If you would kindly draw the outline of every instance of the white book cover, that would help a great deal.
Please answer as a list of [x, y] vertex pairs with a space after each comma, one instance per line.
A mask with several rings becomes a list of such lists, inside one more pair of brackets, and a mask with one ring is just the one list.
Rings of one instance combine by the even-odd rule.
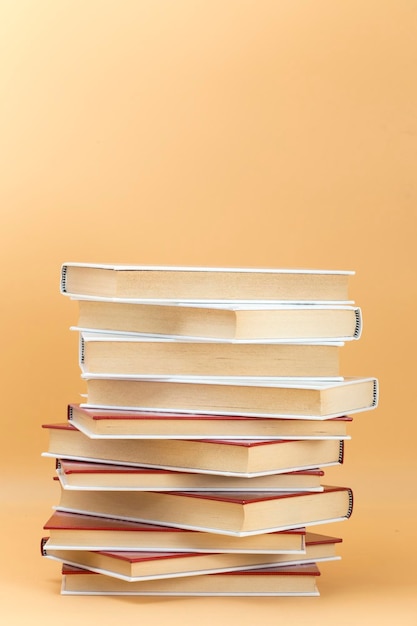
[[187, 343], [252, 344], [260, 345], [265, 344], [314, 345], [318, 345], [342, 347], [347, 339], [338, 338], [333, 340], [325, 339], [304, 340], [302, 339], [229, 339], [209, 337], [201, 337], [177, 336], [169, 335], [140, 333], [121, 331], [95, 329], [85, 328], [77, 326], [71, 326], [69, 330], [79, 332], [84, 341], [122, 341], [134, 343], [159, 342], [174, 343]]
[[220, 272], [254, 273], [291, 274], [307, 274], [354, 275], [355, 271], [349, 270], [307, 269], [299, 268], [270, 268], [238, 267], [180, 266], [121, 264], [107, 264], [93, 263], [71, 262], [64, 262], [61, 267], [81, 267], [125, 271], [171, 271], [176, 272], [181, 271], [222, 273]]

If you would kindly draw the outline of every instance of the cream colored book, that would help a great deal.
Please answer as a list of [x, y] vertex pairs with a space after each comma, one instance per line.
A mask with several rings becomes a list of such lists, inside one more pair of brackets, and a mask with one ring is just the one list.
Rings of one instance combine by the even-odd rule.
[[305, 555], [306, 551], [305, 539], [306, 535], [305, 529], [301, 528], [244, 537], [233, 537], [218, 534], [138, 522], [59, 511], [55, 511], [45, 524], [44, 529], [49, 535], [49, 546], [54, 549], [77, 550], [113, 550], [171, 552], [228, 553], [262, 553], [288, 555]]
[[112, 375], [90, 375], [82, 375], [87, 384], [87, 401], [81, 405], [86, 407], [179, 412], [195, 412], [203, 414], [209, 414], [311, 419], [326, 419], [373, 409], [378, 405], [378, 384], [375, 378], [350, 377], [339, 381], [302, 380], [277, 378], [273, 380], [258, 378], [250, 378], [238, 380], [224, 377], [182, 378], [164, 380]]
[[299, 565], [340, 559], [335, 552], [335, 544], [340, 539], [324, 536], [308, 535], [306, 539], [306, 550], [304, 555], [284, 554], [252, 553], [217, 553], [122, 551], [101, 550], [97, 551], [70, 549], [52, 547], [50, 539], [43, 540], [42, 545], [43, 555], [50, 558], [75, 566], [81, 567], [129, 582], [135, 582], [167, 578], [174, 578], [186, 576], [198, 576], [203, 574], [224, 572], [292, 565]]
[[160, 439], [314, 439], [335, 439], [344, 440], [351, 439], [347, 429], [353, 417], [343, 416], [326, 420], [280, 419], [253, 417], [209, 415], [180, 413], [98, 409], [82, 407], [78, 404], [70, 404], [68, 408], [68, 421], [90, 438], [107, 439], [127, 438]]
[[324, 486], [324, 491], [315, 493], [261, 492], [234, 493], [214, 492], [118, 492], [61, 490], [61, 498], [56, 510], [134, 521], [138, 521], [240, 537], [346, 520], [351, 516], [353, 505], [353, 494], [350, 488]]
[[204, 267], [153, 266], [76, 263], [63, 263], [61, 270], [61, 293], [72, 296], [84, 296], [144, 301], [189, 302], [225, 301], [246, 302], [266, 301], [273, 302], [281, 301], [294, 302], [348, 302], [348, 288], [349, 278], [355, 272], [347, 271], [300, 269], [238, 268]]
[[344, 442], [336, 440], [287, 440], [160, 440], [125, 439], [121, 440], [91, 439], [67, 423], [52, 425], [45, 425], [49, 433], [49, 449], [44, 455], [59, 458], [128, 464], [135, 466], [150, 467], [200, 473], [215, 474], [249, 478], [259, 476], [334, 465], [343, 463]]
[[170, 578], [147, 581], [130, 582], [106, 575], [64, 564], [62, 570], [62, 581], [61, 594], [66, 595], [94, 595], [163, 596], [244, 597], [279, 597], [318, 596], [319, 592], [316, 584], [316, 580], [320, 573], [315, 564], [285, 567], [281, 566], [275, 567], [214, 574], [202, 574], [198, 576], [185, 576], [178, 578]]
[[85, 299], [81, 297], [78, 300], [78, 323], [75, 329], [125, 333], [206, 340], [243, 342], [272, 341], [288, 342], [303, 341], [350, 341], [360, 338], [362, 330], [362, 316], [360, 307], [346, 305], [260, 304], [256, 305], [218, 304], [193, 305], [189, 304], [145, 304], [139, 302]]
[[317, 469], [265, 475], [249, 478], [170, 470], [164, 470], [153, 468], [145, 468], [116, 464], [56, 459], [56, 472], [63, 489], [89, 490], [126, 491], [244, 491], [252, 490], [259, 491], [322, 491], [321, 479], [324, 474], [323, 470]]
[[182, 339], [147, 337], [135, 335], [111, 334], [81, 332], [79, 344], [79, 363], [83, 374], [110, 374], [146, 377], [196, 377], [209, 376], [246, 377], [292, 377], [341, 379], [339, 363], [341, 343], [312, 344], [293, 343], [241, 342], [193, 341]]

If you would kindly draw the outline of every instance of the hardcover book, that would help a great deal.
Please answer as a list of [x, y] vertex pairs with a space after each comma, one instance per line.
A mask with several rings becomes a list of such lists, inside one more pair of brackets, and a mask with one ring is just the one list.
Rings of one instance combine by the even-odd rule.
[[247, 597], [290, 596], [319, 596], [316, 580], [320, 573], [315, 564], [298, 566], [279, 567], [214, 574], [202, 574], [198, 576], [185, 576], [178, 578], [170, 578], [136, 582], [127, 582], [123, 580], [64, 564], [62, 570], [62, 583], [61, 594], [66, 595], [122, 595], [145, 596], [239, 596]]
[[115, 440], [91, 439], [67, 423], [43, 426], [49, 430], [49, 451], [45, 456], [78, 460], [103, 461], [149, 467], [180, 470], [191, 472], [228, 475], [248, 478], [252, 477], [339, 464], [343, 462], [344, 441], [334, 440], [206, 440], [149, 440], [135, 439]]
[[74, 461], [66, 459], [56, 459], [56, 472], [63, 489], [102, 490], [115, 491], [120, 490], [161, 491], [246, 491], [250, 490], [261, 491], [323, 491], [320, 480], [324, 474], [323, 470], [303, 470], [295, 472], [274, 474], [248, 478], [168, 470], [163, 470], [152, 468], [140, 468], [131, 466], [81, 461]]
[[215, 533], [210, 533], [165, 526], [59, 511], [55, 511], [44, 526], [50, 537], [48, 545], [52, 548], [71, 550], [111, 550], [173, 552], [201, 552], [295, 554], [305, 554], [305, 529], [301, 528], [244, 537], [232, 537]]
[[162, 377], [167, 378], [181, 376], [191, 377], [214, 376], [241, 377], [314, 377], [340, 379], [339, 358], [340, 343], [312, 344], [263, 342], [251, 343], [240, 343], [208, 341], [196, 341], [140, 336], [80, 332], [79, 361], [83, 374], [115, 374], [119, 376]]
[[61, 269], [61, 293], [73, 296], [86, 296], [146, 301], [187, 302], [230, 301], [272, 301], [307, 302], [348, 301], [348, 286], [349, 278], [354, 272], [348, 271], [288, 269], [225, 268], [158, 266], [141, 266], [111, 265], [80, 263], [64, 263]]
[[121, 579], [130, 582], [135, 582], [155, 579], [188, 576], [197, 576], [202, 574], [280, 566], [297, 565], [340, 559], [335, 552], [335, 543], [341, 541], [336, 538], [324, 536], [314, 536], [310, 543], [310, 536], [306, 541], [306, 553], [302, 555], [255, 553], [216, 553], [121, 551], [100, 550], [100, 551], [54, 548], [50, 546], [50, 539], [44, 538], [42, 542], [42, 549], [43, 555], [56, 560]]
[[300, 341], [348, 341], [360, 338], [362, 327], [362, 316], [360, 307], [348, 305], [288, 305], [268, 305], [264, 304], [240, 306], [230, 303], [216, 306], [212, 303], [198, 306], [182, 304], [178, 305], [146, 304], [135, 302], [120, 302], [109, 300], [93, 300], [80, 298], [78, 302], [78, 324], [77, 329], [165, 336], [179, 338], [231, 341], [256, 341], [275, 340], [291, 342]]
[[376, 378], [366, 378], [352, 377], [337, 382], [323, 381], [297, 381], [293, 379], [249, 379], [239, 380], [221, 377], [189, 378], [178, 378], [174, 380], [142, 379], [138, 377], [125, 377], [97, 375], [82, 375], [87, 385], [87, 401], [84, 406], [106, 408], [151, 410], [177, 412], [195, 412], [205, 414], [213, 414], [269, 417], [315, 419], [326, 419], [376, 408], [378, 397], [378, 387]]
[[315, 526], [348, 520], [353, 511], [353, 492], [349, 487], [322, 485], [323, 468], [342, 464], [351, 415], [374, 409], [378, 403], [378, 380], [373, 377], [341, 377], [339, 354], [344, 342], [359, 339], [362, 331], [362, 313], [349, 297], [350, 271], [287, 269], [123, 265], [87, 263], [64, 263], [61, 268], [60, 292], [78, 302], [78, 325], [71, 328], [79, 333], [79, 363], [86, 392], [81, 403], [68, 405], [67, 423], [44, 425], [50, 442], [44, 456], [56, 459], [55, 484], [60, 485], [60, 499], [43, 528], [50, 535], [41, 540], [42, 555], [62, 564], [62, 594], [90, 595], [191, 596], [317, 596], [318, 562], [338, 560], [337, 547], [341, 539], [311, 532]]
[[90, 438], [97, 438], [192, 439], [321, 439], [331, 438], [341, 440], [351, 438], [347, 433], [347, 426], [352, 420], [352, 416], [345, 416], [324, 420], [287, 419], [233, 416], [222, 416], [214, 414], [201, 414], [99, 409], [82, 407], [78, 404], [72, 404], [68, 406], [67, 416], [69, 421]]
[[118, 492], [61, 490], [61, 498], [57, 510], [135, 521], [139, 521], [241, 537], [344, 520], [351, 516], [353, 505], [353, 494], [351, 489], [344, 487], [325, 486], [323, 491], [314, 493], [260, 492], [237, 493], [213, 492]]

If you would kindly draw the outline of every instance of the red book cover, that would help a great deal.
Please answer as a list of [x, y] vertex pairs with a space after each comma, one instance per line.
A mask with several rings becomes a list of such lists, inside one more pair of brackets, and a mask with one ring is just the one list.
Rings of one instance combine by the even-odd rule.
[[[306, 492], [289, 492], [272, 492], [268, 493], [262, 492], [213, 492], [168, 492], [173, 496], [177, 495], [191, 498], [220, 501], [234, 503], [242, 505], [247, 505], [258, 502], [270, 500], [283, 500], [293, 498], [311, 497], [313, 494]], [[324, 486], [324, 493], [328, 493], [340, 491], [348, 491], [351, 499], [351, 506], [347, 517], [350, 516], [353, 505], [353, 494], [350, 488], [339, 486]], [[321, 496], [322, 491], [315, 496]]]
[[[154, 474], [158, 475], [163, 474], [175, 474], [182, 475], [187, 472], [176, 472], [173, 470], [169, 470], [149, 468], [144, 468], [114, 464], [97, 463], [86, 461], [76, 461], [64, 459], [57, 459], [57, 466], [66, 474], [85, 474], [83, 473], [100, 474], [114, 473], [121, 474]], [[302, 470], [286, 473], [293, 476], [302, 475], [310, 475], [323, 476], [325, 471], [318, 469]]]
[[105, 464], [127, 465], [139, 467], [150, 467], [187, 473], [194, 473], [243, 478], [258, 478], [264, 476], [342, 464], [344, 459], [344, 441], [337, 439], [313, 440], [308, 441], [300, 439], [285, 440], [279, 439], [197, 439], [129, 439], [120, 439], [117, 446], [113, 440], [92, 439], [75, 428], [69, 422], [59, 424], [48, 424], [43, 426], [50, 431], [48, 452], [43, 453], [44, 456], [94, 462]]
[[[200, 532], [198, 531], [187, 531], [183, 529], [147, 523], [122, 520], [91, 515], [87, 515], [62, 511], [55, 511], [47, 521], [44, 526], [44, 530], [64, 529], [69, 530], [105, 530], [135, 532], [176, 532], [180, 533], [189, 532]], [[303, 528], [280, 531], [280, 534], [288, 534], [305, 535], [307, 531]]]
[[[99, 550], [98, 553], [105, 554], [110, 557], [123, 560], [132, 563], [137, 563], [145, 561], [187, 557], [200, 556], [199, 552], [192, 553], [188, 552], [156, 552], [109, 550]], [[312, 545], [329, 544], [338, 543], [342, 542], [342, 539], [330, 536], [320, 535], [308, 532], [306, 536], [306, 546]]]
[[[320, 576], [320, 572], [317, 566], [313, 563], [311, 564], [286, 566], [280, 566], [250, 570], [240, 570], [233, 572], [222, 572], [210, 575], [216, 576], [241, 575], [282, 575], [307, 575]], [[94, 574], [95, 572], [67, 564], [63, 564], [62, 569], [62, 575]]]

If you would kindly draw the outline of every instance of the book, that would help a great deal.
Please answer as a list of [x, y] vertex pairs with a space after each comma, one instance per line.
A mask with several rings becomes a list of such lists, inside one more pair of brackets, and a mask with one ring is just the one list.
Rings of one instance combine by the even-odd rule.
[[137, 302], [117, 302], [110, 300], [93, 300], [80, 297], [78, 301], [78, 321], [75, 329], [128, 333], [137, 333], [156, 336], [167, 336], [175, 338], [208, 339], [228, 341], [254, 341], [277, 340], [290, 342], [299, 341], [350, 341], [360, 338], [362, 330], [362, 315], [360, 307], [349, 305], [308, 305], [296, 304], [258, 305], [208, 304], [198, 306], [188, 304], [145, 304]]
[[216, 492], [144, 492], [140, 491], [124, 492], [88, 491], [62, 490], [59, 504], [56, 510], [153, 523], [234, 536], [246, 536], [345, 520], [351, 516], [353, 505], [353, 494], [351, 489], [346, 487], [324, 486], [324, 491], [311, 493], [263, 492], [232, 493]]
[[246, 597], [283, 596], [318, 596], [319, 592], [315, 581], [320, 574], [318, 567], [314, 564], [298, 566], [267, 568], [215, 574], [202, 574], [198, 576], [184, 576], [180, 578], [170, 578], [137, 582], [129, 582], [87, 570], [64, 564], [62, 570], [62, 579], [61, 594], [66, 595], [117, 595], [150, 596], [240, 596]]
[[78, 404], [69, 404], [67, 411], [67, 420], [90, 438], [100, 438], [189, 439], [321, 439], [331, 438], [341, 440], [351, 439], [346, 430], [352, 419], [351, 415], [324, 420], [314, 420], [229, 416], [160, 412], [99, 409], [82, 407]]
[[201, 552], [295, 554], [306, 554], [305, 541], [306, 533], [304, 528], [293, 529], [244, 537], [232, 537], [225, 535], [151, 524], [59, 511], [55, 511], [43, 527], [49, 534], [49, 546], [54, 549], [151, 551], [164, 552]]
[[49, 430], [49, 451], [44, 455], [77, 460], [104, 461], [165, 469], [173, 469], [199, 473], [220, 474], [235, 476], [248, 477], [321, 467], [343, 463], [344, 441], [330, 439], [326, 440], [166, 440], [156, 439], [152, 440], [132, 439], [118, 440], [90, 439], [68, 423], [44, 426]]
[[301, 377], [340, 378], [339, 361], [339, 352], [341, 343], [313, 344], [292, 343], [239, 343], [211, 341], [192, 341], [188, 340], [127, 335], [121, 335], [80, 332], [79, 351], [79, 363], [83, 374], [115, 374], [119, 376], [161, 377], [168, 378], [181, 376], [192, 377], [212, 376], [243, 377]]
[[273, 490], [286, 491], [323, 491], [320, 481], [324, 472], [318, 469], [268, 475], [248, 478], [229, 476], [135, 467], [123, 465], [110, 464], [62, 459], [56, 459], [56, 474], [61, 484], [64, 489], [103, 490], [115, 491], [119, 490], [162, 491], [269, 491]]
[[127, 265], [112, 265], [70, 262], [62, 264], [60, 288], [64, 295], [132, 299], [141, 301], [194, 302], [221, 301], [263, 301], [318, 302], [323, 301], [348, 302], [348, 278], [355, 273], [351, 271], [285, 269], [153, 266]]
[[42, 551], [44, 556], [72, 565], [85, 568], [130, 582], [135, 582], [163, 578], [178, 577], [247, 569], [305, 564], [339, 559], [335, 552], [335, 544], [340, 539], [323, 536], [314, 536], [311, 543], [306, 538], [306, 551], [304, 555], [257, 553], [248, 553], [150, 552], [142, 551], [82, 550], [50, 547], [50, 539], [46, 538], [42, 539]]
[[376, 407], [378, 399], [378, 387], [376, 378], [349, 377], [341, 381], [296, 381], [292, 379], [276, 379], [272, 381], [263, 379], [232, 380], [222, 377], [207, 377], [199, 379], [179, 378], [172, 380], [144, 379], [97, 375], [82, 375], [87, 384], [87, 401], [82, 406], [101, 408], [152, 410], [174, 412], [195, 412], [205, 414], [213, 414], [288, 418], [325, 419], [372, 409]]

